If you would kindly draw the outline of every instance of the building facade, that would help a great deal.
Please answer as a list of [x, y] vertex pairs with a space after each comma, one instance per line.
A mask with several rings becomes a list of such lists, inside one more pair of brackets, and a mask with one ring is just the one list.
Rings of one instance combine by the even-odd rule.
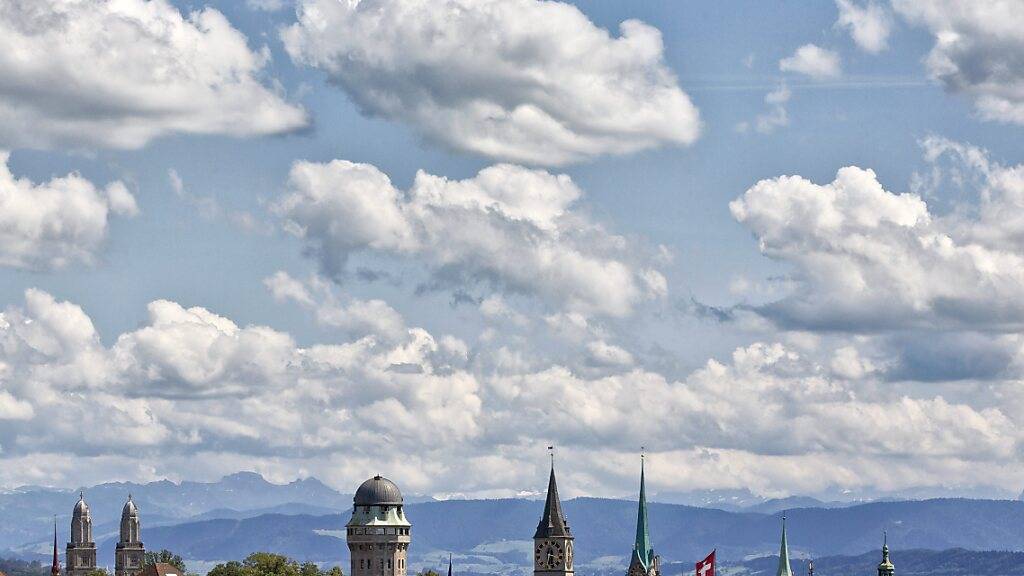
[[408, 548], [411, 541], [411, 525], [405, 517], [401, 492], [393, 482], [378, 475], [361, 484], [354, 495], [352, 516], [346, 526], [347, 538], [351, 561], [350, 576], [405, 576], [407, 569]]
[[573, 576], [574, 539], [571, 533], [569, 524], [563, 513], [558, 493], [553, 461], [552, 463], [544, 510], [534, 535], [534, 576]]
[[71, 525], [71, 536], [66, 549], [66, 576], [85, 576], [90, 572], [96, 569], [97, 564], [96, 545], [93, 539], [92, 528], [92, 521], [88, 505], [84, 500], [84, 494], [80, 494], [80, 498], [74, 507]]
[[145, 559], [145, 548], [140, 536], [141, 528], [138, 509], [132, 499], [131, 494], [123, 508], [120, 526], [120, 537], [115, 552], [115, 576], [135, 576], [141, 572], [144, 567]]

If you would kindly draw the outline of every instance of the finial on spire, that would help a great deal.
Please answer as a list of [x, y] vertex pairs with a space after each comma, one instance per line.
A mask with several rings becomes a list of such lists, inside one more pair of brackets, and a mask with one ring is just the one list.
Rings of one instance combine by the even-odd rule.
[[886, 546], [887, 548], [887, 530], [883, 530], [883, 546]]
[[555, 448], [552, 444], [551, 446], [548, 446], [549, 455], [550, 457], [552, 470], [554, 466], [555, 456]]

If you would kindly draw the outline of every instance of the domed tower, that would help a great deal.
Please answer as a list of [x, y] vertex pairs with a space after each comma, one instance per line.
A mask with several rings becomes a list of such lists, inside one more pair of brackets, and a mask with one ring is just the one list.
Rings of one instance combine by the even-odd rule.
[[894, 566], [889, 557], [889, 549], [887, 545], [887, 534], [885, 534], [883, 538], [882, 560], [877, 569], [878, 576], [894, 576], [895, 572]]
[[96, 568], [96, 545], [93, 540], [91, 515], [88, 506], [84, 500], [84, 494], [80, 494], [80, 499], [76, 504], [73, 511], [71, 526], [71, 539], [66, 548], [66, 568], [65, 572], [67, 576], [84, 576]]
[[140, 538], [140, 522], [138, 509], [130, 494], [123, 508], [120, 526], [120, 537], [115, 552], [115, 576], [134, 576], [143, 570], [145, 555], [144, 546]]
[[558, 495], [553, 458], [544, 511], [534, 536], [534, 576], [574, 576], [573, 562], [573, 538], [567, 521], [563, 513]]
[[403, 498], [397, 486], [389, 480], [378, 475], [361, 484], [354, 495], [352, 516], [347, 525], [347, 541], [350, 552], [351, 565], [350, 576], [406, 576], [408, 547], [411, 541], [411, 525], [404, 515]]

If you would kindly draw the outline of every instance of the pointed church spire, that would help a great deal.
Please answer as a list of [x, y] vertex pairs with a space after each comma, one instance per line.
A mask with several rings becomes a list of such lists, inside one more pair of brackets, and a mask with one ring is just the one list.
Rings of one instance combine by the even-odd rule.
[[556, 536], [569, 536], [570, 532], [568, 524], [562, 511], [560, 501], [558, 496], [554, 465], [553, 454], [546, 500], [544, 511], [541, 519], [538, 525], [534, 538], [542, 538]]
[[645, 491], [645, 471], [644, 466], [645, 460], [643, 452], [641, 454], [641, 474], [637, 522], [634, 549], [634, 557], [641, 564], [645, 571], [649, 568], [651, 558], [653, 554], [653, 550], [650, 542], [647, 507]]
[[54, 520], [54, 530], [53, 553], [51, 571], [51, 576], [60, 576], [61, 571], [58, 554], [57, 535], [57, 520], [55, 515]]
[[452, 576], [452, 555], [450, 552], [449, 556], [449, 560], [448, 571], [447, 576]]
[[777, 572], [777, 576], [792, 576], [792, 573], [790, 565], [788, 549], [788, 542], [786, 526], [786, 516], [782, 515], [782, 533], [780, 551], [779, 563]]

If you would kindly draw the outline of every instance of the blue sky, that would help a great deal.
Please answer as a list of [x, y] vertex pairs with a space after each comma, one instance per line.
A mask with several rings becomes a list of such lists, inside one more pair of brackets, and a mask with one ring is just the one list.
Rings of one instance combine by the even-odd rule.
[[[311, 473], [341, 488], [383, 467], [418, 494], [494, 496], [539, 490], [545, 445], [560, 445], [570, 494], [628, 494], [638, 446], [652, 450], [652, 487], [666, 495], [698, 489], [747, 487], [764, 494], [1016, 493], [1022, 400], [1016, 212], [1024, 195], [1019, 140], [1024, 119], [1024, 39], [1007, 24], [1024, 12], [1018, 2], [645, 2], [535, 3], [529, 0], [447, 1], [431, 7], [411, 0], [174, 3], [131, 1], [121, 8], [45, 2], [40, 14], [0, 13], [5, 31], [64, 40], [63, 51], [26, 41], [23, 62], [0, 60], [10, 80], [0, 82], [0, 148], [8, 149], [7, 218], [0, 217], [0, 355], [0, 484], [83, 484], [105, 480], [179, 478], [185, 461], [198, 479], [250, 468], [282, 481]], [[52, 180], [72, 174], [104, 219], [87, 221], [78, 208], [52, 209], [44, 198], [71, 207], [68, 189]], [[531, 119], [493, 120], [512, 110], [558, 116], [560, 130]], [[577, 45], [588, 45], [594, 57], [575, 60]]]

